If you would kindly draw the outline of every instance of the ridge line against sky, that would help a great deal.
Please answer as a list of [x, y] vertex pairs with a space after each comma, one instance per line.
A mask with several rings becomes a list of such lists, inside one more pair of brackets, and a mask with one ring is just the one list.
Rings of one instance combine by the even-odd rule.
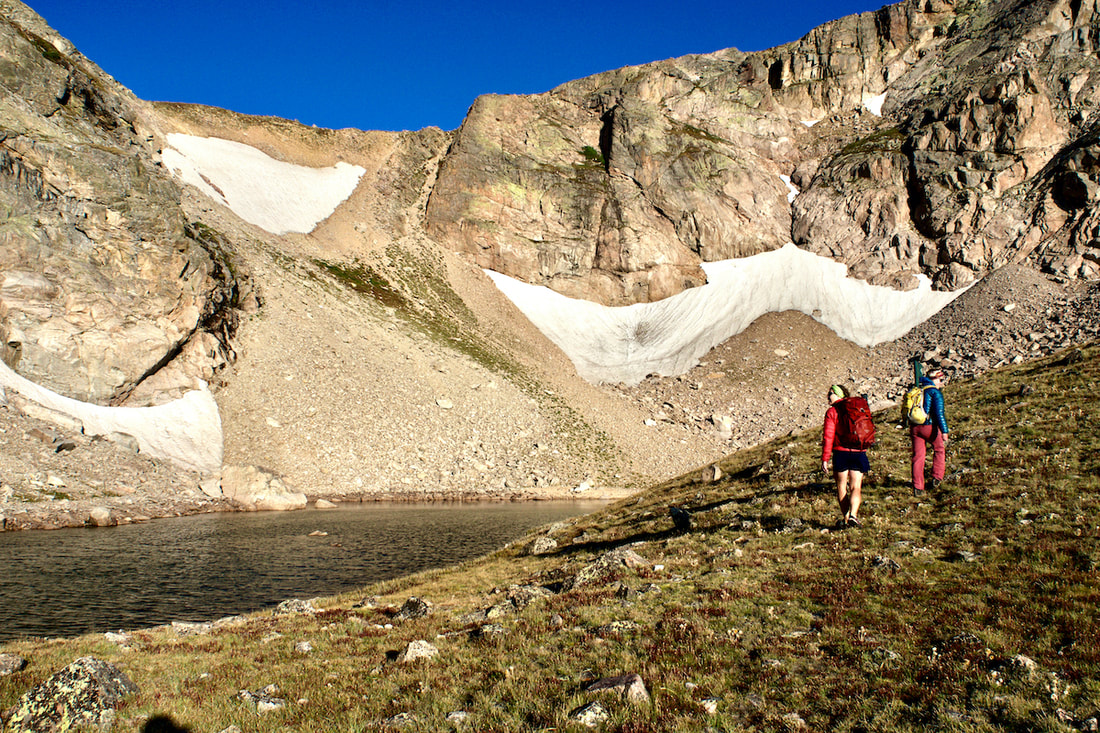
[[762, 50], [799, 39], [819, 24], [850, 14], [878, 9], [883, 3], [866, 0], [792, 0], [783, 4], [725, 0], [699, 0], [687, 6], [646, 0], [592, 3], [567, 0], [547, 6], [491, 0], [480, 2], [432, 0], [421, 2], [322, 0], [309, 5], [279, 0], [263, 3], [202, 0], [163, 3], [128, 0], [32, 0], [28, 4], [86, 56], [144, 100], [202, 103], [248, 114], [277, 116], [323, 127], [386, 130], [457, 127], [476, 97], [485, 93], [518, 94], [542, 93], [568, 81], [622, 67], [734, 47], [744, 51]]

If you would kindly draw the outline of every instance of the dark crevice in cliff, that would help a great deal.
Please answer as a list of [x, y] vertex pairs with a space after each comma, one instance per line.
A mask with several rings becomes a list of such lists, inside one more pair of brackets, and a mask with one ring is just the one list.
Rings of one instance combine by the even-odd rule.
[[600, 119], [602, 124], [599, 137], [599, 146], [605, 172], [610, 170], [612, 155], [612, 146], [614, 130], [616, 108], [613, 107], [601, 115]]
[[[215, 284], [208, 292], [198, 321], [193, 331], [167, 351], [158, 361], [130, 384], [120, 389], [110, 401], [109, 405], [116, 406], [123, 404], [142, 383], [172, 363], [195, 337], [205, 333], [212, 335], [217, 341], [226, 362], [231, 363], [237, 358], [231, 343], [239, 324], [240, 280], [247, 277], [235, 272], [228, 250], [228, 243], [221, 234], [199, 223], [186, 225], [186, 233], [189, 239], [199, 245], [206, 254], [210, 268], [209, 277]], [[184, 280], [192, 270], [189, 262], [178, 277]]]

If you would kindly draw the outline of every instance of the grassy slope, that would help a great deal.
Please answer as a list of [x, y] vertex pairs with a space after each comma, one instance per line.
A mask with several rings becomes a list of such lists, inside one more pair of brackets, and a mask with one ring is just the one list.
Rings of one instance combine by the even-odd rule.
[[[31, 662], [25, 671], [0, 680], [0, 709], [10, 707], [23, 692], [80, 655], [95, 655], [120, 665], [143, 690], [119, 711], [123, 729], [137, 729], [150, 714], [166, 714], [195, 731], [219, 731], [234, 723], [244, 730], [379, 730], [390, 716], [408, 712], [416, 719], [406, 730], [448, 729], [447, 712], [468, 710], [471, 730], [569, 729], [568, 712], [593, 698], [581, 690], [587, 678], [634, 672], [643, 675], [653, 703], [636, 707], [608, 697], [608, 730], [773, 730], [804, 725], [813, 730], [1065, 730], [1100, 712], [1100, 544], [1100, 345], [992, 372], [976, 382], [951, 384], [946, 390], [952, 432], [946, 488], [923, 503], [910, 496], [907, 473], [908, 440], [894, 413], [878, 415], [879, 434], [860, 530], [830, 531], [836, 515], [832, 490], [819, 470], [819, 430], [730, 455], [718, 483], [682, 476], [593, 515], [547, 530], [564, 548], [546, 555], [526, 556], [518, 545], [457, 568], [420, 574], [321, 602], [318, 616], [257, 614], [203, 635], [181, 637], [166, 628], [133, 633], [129, 652], [95, 635], [58, 643], [33, 640], [5, 645]], [[481, 624], [462, 617], [502, 602], [511, 584], [551, 585], [569, 578], [608, 550], [627, 543], [655, 567], [619, 569], [602, 580], [563, 591], [494, 620], [505, 633], [474, 640], [467, 632]], [[259, 716], [235, 697], [239, 689], [257, 690], [274, 682], [287, 709]], [[429, 639], [441, 652], [434, 660], [402, 666], [386, 657], [415, 639]], [[423, 620], [391, 621], [391, 613], [413, 594], [434, 602], [435, 612]], [[666, 508], [673, 503], [695, 511], [695, 529], [674, 533]], [[1011, 662], [1020, 653], [1038, 663], [1030, 675]], [[354, 606], [366, 595], [379, 596], [376, 608]], [[313, 644], [309, 654], [293, 652], [300, 640]], [[716, 699], [716, 714], [704, 710], [707, 699]]]

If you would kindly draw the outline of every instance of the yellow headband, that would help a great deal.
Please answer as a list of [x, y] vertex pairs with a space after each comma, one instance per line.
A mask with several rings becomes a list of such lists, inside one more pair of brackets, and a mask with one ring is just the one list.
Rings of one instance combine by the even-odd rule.
[[842, 388], [838, 385], [833, 384], [830, 388], [829, 392], [841, 398], [844, 398], [844, 394]]

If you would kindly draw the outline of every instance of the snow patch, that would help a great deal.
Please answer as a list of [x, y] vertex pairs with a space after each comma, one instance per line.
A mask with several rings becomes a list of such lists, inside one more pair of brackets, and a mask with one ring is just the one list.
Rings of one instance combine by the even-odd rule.
[[814, 119], [812, 120], [801, 120], [801, 123], [808, 128], [812, 128], [812, 127], [817, 124], [822, 120], [818, 119]]
[[354, 191], [366, 169], [343, 162], [327, 168], [312, 168], [279, 161], [246, 144], [218, 138], [207, 138], [175, 133], [167, 135], [169, 147], [163, 150], [162, 157], [165, 167], [184, 182], [197, 188], [212, 198], [223, 203], [243, 219], [276, 235], [292, 232], [307, 233], [328, 216]]
[[86, 435], [108, 435], [115, 432], [127, 434], [137, 439], [141, 451], [152, 457], [170, 460], [184, 468], [202, 473], [213, 473], [220, 470], [223, 458], [223, 436], [218, 407], [206, 383], [177, 400], [156, 406], [135, 408], [102, 406], [79, 401], [53, 392], [24, 378], [0, 360], [0, 387], [17, 392], [27, 400], [81, 421]]
[[880, 117], [882, 116], [882, 108], [887, 96], [887, 91], [877, 96], [870, 97], [864, 96], [862, 103], [864, 108], [874, 115]]
[[781, 178], [788, 189], [788, 194], [787, 199], [789, 203], [793, 203], [794, 199], [799, 195], [800, 191], [797, 187], [792, 184], [790, 176], [782, 174], [779, 177]]
[[790, 243], [777, 250], [745, 258], [702, 264], [709, 282], [658, 302], [609, 307], [588, 301], [568, 298], [545, 287], [528, 284], [492, 271], [486, 271], [495, 284], [532, 322], [572, 360], [580, 376], [589, 381], [636, 384], [650, 374], [672, 376], [686, 372], [710, 349], [739, 333], [765, 313], [799, 310], [830, 328], [840, 336], [865, 347], [896, 339], [946, 306], [965, 290], [942, 292], [932, 290], [930, 280], [920, 275], [918, 288], [900, 292], [848, 277], [846, 265], [802, 250]]

